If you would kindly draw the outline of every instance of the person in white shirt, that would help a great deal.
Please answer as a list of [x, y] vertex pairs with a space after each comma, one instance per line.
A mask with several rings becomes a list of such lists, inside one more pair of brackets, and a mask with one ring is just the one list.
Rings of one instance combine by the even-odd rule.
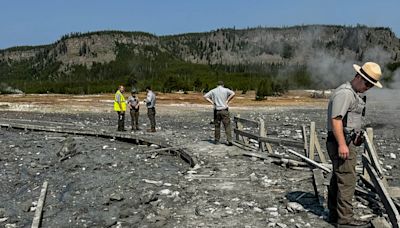
[[156, 96], [154, 92], [152, 91], [150, 86], [146, 86], [147, 96], [144, 102], [146, 104], [148, 117], [150, 121], [151, 128], [146, 131], [151, 132], [156, 132], [155, 126], [156, 126], [155, 116], [156, 114], [155, 106], [156, 104]]
[[224, 87], [223, 81], [219, 81], [218, 86], [210, 91], [204, 95], [204, 99], [213, 104], [214, 108], [214, 113], [215, 135], [215, 144], [219, 144], [220, 138], [220, 126], [222, 121], [224, 126], [227, 139], [227, 145], [232, 147], [232, 138], [230, 118], [229, 111], [229, 107], [228, 105], [235, 95], [233, 91]]

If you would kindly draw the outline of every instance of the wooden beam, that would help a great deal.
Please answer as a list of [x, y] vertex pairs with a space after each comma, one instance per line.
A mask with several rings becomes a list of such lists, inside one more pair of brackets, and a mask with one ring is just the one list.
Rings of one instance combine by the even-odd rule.
[[319, 158], [322, 163], [327, 163], [327, 161], [324, 153], [321, 148], [318, 138], [317, 134], [315, 132], [314, 136], [315, 138], [314, 143], [315, 141], [315, 147], [317, 151]]
[[295, 155], [301, 158], [308, 163], [316, 167], [321, 169], [326, 172], [331, 172], [331, 169], [328, 168], [320, 164], [319, 164], [313, 160], [312, 160], [297, 152], [290, 149], [287, 150], [287, 151], [294, 155]]
[[12, 128], [25, 130], [26, 129], [37, 131], [55, 132], [60, 133], [64, 133], [76, 135], [81, 135], [98, 137], [109, 138], [115, 138], [122, 141], [134, 141], [137, 143], [150, 144], [154, 144], [164, 148], [170, 148], [170, 153], [175, 154], [186, 162], [192, 167], [196, 166], [196, 162], [188, 153], [181, 149], [177, 149], [170, 146], [166, 141], [162, 140], [152, 137], [141, 136], [136, 134], [132, 134], [123, 132], [118, 132], [110, 131], [112, 132], [91, 130], [73, 129], [61, 128], [36, 125], [21, 124], [15, 123], [0, 123], [0, 127]]
[[375, 149], [373, 145], [367, 132], [364, 132], [365, 140], [365, 148], [368, 153], [369, 159], [371, 162], [370, 164], [374, 167], [379, 177], [383, 177], [383, 170], [379, 162], [379, 159]]
[[259, 139], [262, 142], [271, 143], [281, 145], [290, 146], [298, 148], [303, 148], [304, 146], [303, 142], [292, 140], [280, 138], [266, 137], [259, 137], [258, 141]]
[[162, 148], [151, 150], [145, 151], [143, 151], [147, 153], [160, 152], [167, 151], [176, 149], [178, 148], [172, 147], [168, 147], [166, 148]]
[[272, 160], [273, 163], [280, 164], [285, 164], [289, 166], [295, 166], [293, 167], [302, 166], [307, 166], [309, 165], [305, 162], [295, 160], [288, 158], [282, 157], [284, 156], [274, 154], [256, 153], [251, 152], [235, 151], [231, 151], [227, 153], [231, 156], [245, 156], [254, 157], [265, 160]]
[[312, 170], [313, 174], [313, 184], [315, 195], [319, 202], [320, 206], [325, 207], [326, 205], [327, 193], [327, 189], [325, 185], [324, 186], [325, 179], [323, 173], [321, 169], [314, 169]]
[[241, 130], [237, 129], [234, 129], [234, 133], [248, 138], [253, 139], [258, 141], [259, 137], [258, 135], [251, 133]]
[[38, 202], [37, 201], [37, 205], [34, 217], [31, 228], [37, 228], [39, 227], [41, 222], [42, 212], [46, 196], [47, 191], [48, 183], [46, 180], [43, 184]]
[[371, 222], [372, 226], [375, 228], [391, 228], [392, 226], [387, 222], [385, 218], [381, 217], [378, 217], [374, 219]]
[[400, 216], [398, 211], [388, 191], [385, 187], [383, 183], [375, 170], [369, 162], [366, 156], [364, 154], [362, 160], [364, 166], [369, 174], [377, 192], [384, 206], [389, 217], [391, 223], [394, 228], [399, 228], [400, 226]]
[[305, 125], [302, 125], [302, 133], [304, 145], [304, 148], [305, 156], [309, 157], [308, 143], [307, 138], [307, 133], [305, 127]]
[[312, 160], [314, 160], [314, 156], [315, 142], [315, 122], [311, 122], [310, 127], [310, 137], [309, 154], [309, 158]]
[[[259, 121], [259, 136], [266, 137], [266, 133], [264, 120], [260, 118]], [[261, 152], [265, 151], [265, 143], [259, 141], [259, 149]]]
[[234, 118], [234, 122], [241, 123], [248, 125], [250, 125], [252, 127], [258, 128], [259, 126], [259, 122], [257, 121], [241, 118], [239, 117], [241, 116], [235, 116]]

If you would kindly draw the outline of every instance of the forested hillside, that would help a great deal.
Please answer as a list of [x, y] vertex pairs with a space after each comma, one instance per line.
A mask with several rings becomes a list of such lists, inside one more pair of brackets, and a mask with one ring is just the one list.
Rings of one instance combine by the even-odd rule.
[[227, 86], [236, 90], [258, 90], [260, 96], [278, 94], [290, 89], [299, 88], [331, 88], [352, 76], [352, 64], [367, 61], [376, 61], [384, 67], [384, 83], [388, 84], [393, 78], [393, 73], [400, 64], [400, 41], [389, 28], [381, 28], [310, 25], [281, 28], [220, 29], [216, 31], [165, 36], [157, 36], [142, 32], [100, 31], [82, 34], [78, 33], [69, 34], [52, 44], [41, 46], [14, 47], [0, 51], [0, 92], [22, 91], [28, 93], [64, 93], [85, 94], [115, 91], [117, 85], [122, 84], [143, 90], [146, 85], [152, 85], [155, 90], [166, 92], [181, 90], [186, 91], [203, 91], [215, 86], [216, 81], [224, 80]]

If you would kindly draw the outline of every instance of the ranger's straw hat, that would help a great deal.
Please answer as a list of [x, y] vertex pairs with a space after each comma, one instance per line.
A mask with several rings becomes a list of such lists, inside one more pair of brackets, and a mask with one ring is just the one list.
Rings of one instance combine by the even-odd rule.
[[372, 62], [367, 62], [361, 67], [356, 64], [353, 64], [353, 66], [356, 72], [358, 73], [365, 79], [374, 85], [379, 88], [381, 88], [383, 87], [381, 83], [379, 81], [382, 75], [380, 66], [376, 63]]

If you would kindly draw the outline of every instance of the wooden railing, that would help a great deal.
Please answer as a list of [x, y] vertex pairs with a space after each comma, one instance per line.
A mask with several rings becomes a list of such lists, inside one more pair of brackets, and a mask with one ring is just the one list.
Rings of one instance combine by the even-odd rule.
[[[313, 170], [313, 182], [316, 194], [319, 199], [321, 204], [326, 200], [326, 185], [322, 184], [324, 177], [323, 172], [328, 173], [332, 171], [332, 166], [327, 163], [325, 155], [321, 148], [316, 132], [314, 122], [310, 123], [309, 135], [307, 135], [306, 126], [302, 125], [302, 135], [303, 141], [292, 140], [267, 136], [264, 120], [260, 119], [258, 121], [245, 119], [238, 116], [234, 118], [234, 132], [237, 143], [252, 148], [261, 152], [260, 156], [256, 156], [257, 154], [246, 153], [245, 155], [259, 157], [269, 156], [273, 155], [271, 144], [283, 145], [295, 148], [299, 148], [304, 150], [304, 155], [288, 148], [286, 151], [293, 155], [299, 157], [310, 165], [317, 168]], [[362, 181], [374, 192], [377, 193], [384, 206], [389, 218], [392, 227], [400, 228], [400, 216], [398, 211], [400, 204], [396, 198], [400, 196], [400, 188], [389, 186], [380, 163], [376, 149], [373, 143], [373, 132], [372, 128], [368, 128], [364, 133], [365, 138], [364, 147], [364, 152], [362, 157], [363, 173], [361, 176]], [[249, 145], [249, 140], [255, 140], [258, 145], [256, 148]], [[364, 190], [357, 186], [356, 191], [367, 192], [369, 190]], [[315, 150], [319, 158], [319, 162], [315, 161]], [[252, 132], [244, 129], [254, 128]], [[373, 225], [378, 219], [372, 221]], [[321, 194], [325, 197], [320, 198]]]

